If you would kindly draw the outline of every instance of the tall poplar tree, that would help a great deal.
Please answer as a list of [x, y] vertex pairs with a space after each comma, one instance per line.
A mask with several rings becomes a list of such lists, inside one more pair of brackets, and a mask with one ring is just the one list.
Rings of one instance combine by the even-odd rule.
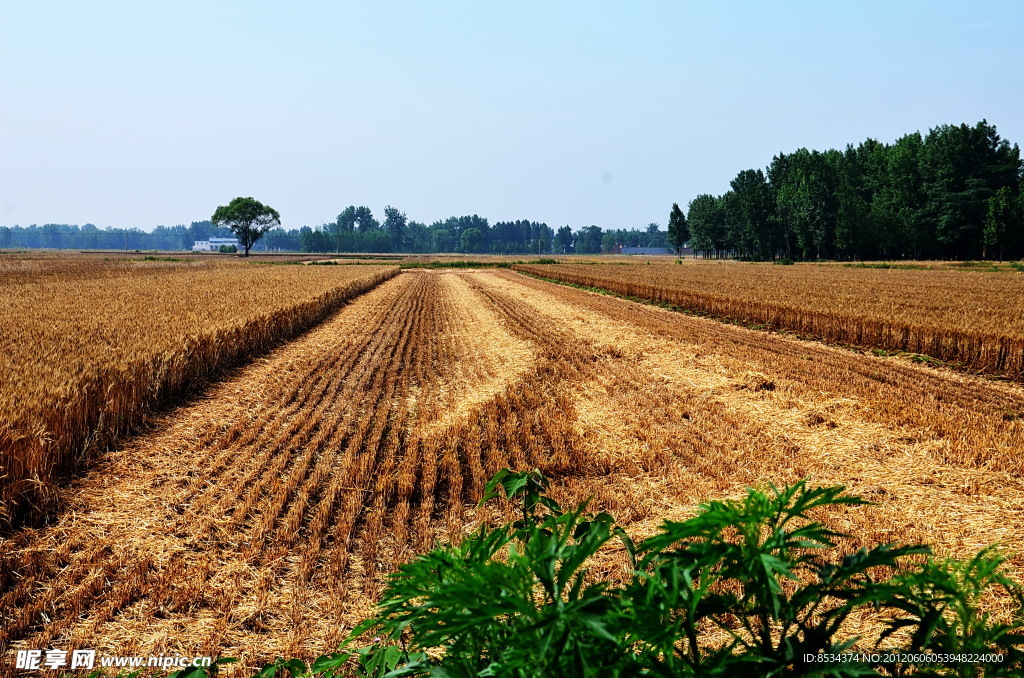
[[384, 228], [390, 237], [393, 251], [401, 251], [403, 246], [403, 235], [407, 220], [406, 214], [389, 205], [385, 207], [384, 211], [385, 215]]
[[667, 238], [668, 243], [678, 257], [683, 247], [690, 237], [689, 228], [686, 217], [677, 203], [673, 203], [669, 218]]

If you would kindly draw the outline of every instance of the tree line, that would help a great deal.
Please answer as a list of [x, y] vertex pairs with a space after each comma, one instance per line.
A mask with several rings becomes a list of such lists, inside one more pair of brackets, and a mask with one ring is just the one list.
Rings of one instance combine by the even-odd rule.
[[307, 252], [383, 252], [426, 253], [454, 252], [461, 253], [524, 254], [593, 254], [610, 251], [616, 244], [645, 247], [666, 247], [666, 234], [653, 222], [645, 229], [622, 229], [606, 230], [593, 224], [574, 231], [568, 224], [556, 230], [544, 223], [527, 220], [503, 221], [492, 224], [487, 219], [478, 215], [454, 216], [428, 224], [406, 219], [406, 214], [391, 206], [385, 207], [383, 222], [378, 222], [368, 207], [349, 206], [339, 214], [335, 221], [315, 228], [305, 226], [297, 231], [269, 232], [265, 239], [267, 248], [296, 249]]
[[[480, 215], [453, 216], [427, 225], [407, 218], [405, 213], [391, 206], [385, 207], [383, 221], [376, 219], [368, 206], [349, 206], [340, 213], [335, 221], [314, 227], [306, 226], [297, 229], [271, 228], [254, 244], [253, 251], [289, 251], [315, 253], [393, 253], [592, 254], [611, 250], [615, 244], [644, 247], [666, 247], [666, 234], [654, 222], [645, 229], [605, 229], [592, 225], [573, 230], [568, 224], [555, 231], [545, 223], [528, 220], [491, 222]], [[136, 229], [101, 229], [92, 224], [82, 226], [61, 224], [0, 227], [0, 248], [104, 249], [153, 250], [190, 250], [195, 242], [215, 237], [232, 237], [232, 230], [205, 220], [171, 227], [157, 226], [152, 233]]]
[[871, 139], [841, 151], [799, 149], [789, 154], [779, 153], [765, 170], [749, 169], [739, 172], [723, 195], [700, 194], [690, 202], [684, 219], [690, 246], [707, 257], [734, 256], [752, 259], [989, 259], [1024, 258], [1024, 193], [1021, 188], [1022, 166], [1019, 147], [999, 137], [995, 127], [984, 120], [974, 125], [941, 125], [923, 135], [917, 132], [903, 136], [890, 145]]
[[[407, 218], [405, 213], [392, 206], [385, 207], [383, 222], [375, 219], [370, 208], [363, 206], [349, 206], [339, 214], [334, 222], [315, 227], [304, 226], [297, 230], [277, 234], [280, 238], [289, 237], [297, 239], [290, 243], [293, 248], [305, 252], [382, 252], [427, 253], [447, 252], [512, 254], [549, 253], [554, 233], [547, 224], [526, 220], [491, 223], [487, 219], [478, 215], [454, 216], [428, 225]], [[267, 247], [275, 247], [272, 231], [268, 236]]]
[[94, 250], [189, 250], [197, 240], [207, 240], [212, 237], [232, 237], [231, 229], [215, 227], [209, 220], [192, 222], [190, 226], [178, 225], [172, 227], [158, 226], [151, 232], [135, 228], [124, 229], [107, 227], [102, 229], [91, 223], [82, 225], [56, 224], [31, 225], [26, 227], [18, 226], [0, 226], [0, 249], [33, 248]]

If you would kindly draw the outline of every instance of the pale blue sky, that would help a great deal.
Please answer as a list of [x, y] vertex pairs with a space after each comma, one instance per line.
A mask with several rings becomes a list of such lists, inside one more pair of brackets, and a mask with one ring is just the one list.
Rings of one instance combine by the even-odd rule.
[[1023, 43], [1024, 3], [1018, 2], [398, 2], [231, 2], [180, 0], [173, 2], [5, 2], [0, 12], [0, 225], [54, 222], [149, 228], [203, 219], [237, 195], [250, 195], [278, 209], [287, 228], [329, 222], [347, 204], [368, 204], [377, 215], [390, 203], [420, 222], [475, 212], [494, 221], [525, 218], [561, 225], [625, 228], [665, 223], [672, 202], [685, 203], [701, 192], [722, 193], [740, 169], [766, 166], [780, 150], [839, 147], [871, 137], [888, 142], [907, 132], [986, 118], [1011, 142], [1024, 142]]

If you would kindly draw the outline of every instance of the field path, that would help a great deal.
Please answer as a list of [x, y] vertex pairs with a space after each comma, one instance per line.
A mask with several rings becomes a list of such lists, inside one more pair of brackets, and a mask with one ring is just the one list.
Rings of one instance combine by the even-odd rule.
[[[209, 654], [242, 657], [250, 667], [279, 655], [308, 656], [331, 649], [353, 623], [368, 613], [386, 572], [439, 539], [452, 538], [480, 518], [472, 507], [487, 477], [501, 466], [538, 467], [556, 479], [556, 493], [565, 501], [594, 496], [594, 508], [608, 510], [643, 535], [665, 518], [686, 516], [697, 502], [741, 493], [744, 487], [809, 478], [817, 484], [842, 483], [877, 503], [828, 516], [835, 526], [859, 535], [851, 546], [882, 541], [927, 541], [946, 554], [967, 555], [986, 543], [1024, 544], [1024, 432], [1024, 390], [1009, 386], [740, 328], [497, 271], [409, 271], [353, 301], [317, 329], [246, 368], [107, 457], [63, 495], [65, 509], [55, 526], [19, 534], [1, 545], [0, 640], [6, 648], [93, 648], [108, 654]], [[614, 576], [623, 566], [613, 557], [596, 567]]]

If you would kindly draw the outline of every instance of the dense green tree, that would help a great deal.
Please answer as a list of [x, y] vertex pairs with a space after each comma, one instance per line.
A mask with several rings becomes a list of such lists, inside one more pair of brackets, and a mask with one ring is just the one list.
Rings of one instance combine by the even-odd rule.
[[547, 225], [527, 220], [518, 220], [506, 222], [498, 222], [486, 231], [489, 244], [488, 251], [498, 254], [532, 253], [539, 254], [549, 252], [553, 233]]
[[574, 248], [575, 253], [590, 254], [600, 253], [602, 245], [602, 229], [594, 224], [580, 229], [575, 235]]
[[356, 219], [356, 206], [350, 205], [337, 215], [336, 223], [339, 230], [348, 233], [355, 231]]
[[682, 211], [677, 203], [673, 203], [670, 213], [668, 224], [667, 242], [676, 255], [679, 256], [683, 247], [690, 237], [688, 223], [685, 215]]
[[473, 227], [465, 229], [459, 236], [461, 251], [465, 253], [480, 253], [483, 242], [483, 234], [478, 228]]
[[402, 251], [420, 253], [425, 253], [430, 251], [430, 234], [426, 225], [414, 220], [412, 220], [407, 223], [405, 230], [403, 249]]
[[462, 251], [462, 234], [471, 227], [479, 232], [479, 242], [476, 246], [478, 252], [488, 251], [491, 235], [488, 220], [477, 215], [465, 215], [463, 216], [453, 216], [441, 221], [436, 221], [428, 227], [434, 251], [439, 252], [447, 252]]
[[885, 147], [884, 167], [880, 168], [881, 177], [876, 188], [871, 207], [879, 232], [876, 236], [882, 250], [879, 256], [901, 258], [920, 258], [927, 255], [934, 256], [934, 233], [927, 229], [923, 216], [923, 207], [925, 199], [920, 163], [920, 157], [924, 142], [922, 134], [914, 133], [900, 138], [891, 146]]
[[287, 231], [282, 228], [274, 228], [269, 231], [262, 240], [262, 247], [269, 251], [301, 251], [300, 231], [292, 230]]
[[1024, 240], [1024, 194], [1019, 188], [1009, 187], [1002, 187], [988, 200], [987, 211], [983, 234], [983, 255], [987, 258], [996, 253], [999, 260], [1003, 260], [1005, 252], [1010, 252], [1014, 257], [1024, 254], [1021, 250], [1021, 245]]
[[798, 155], [801, 162], [799, 172], [799, 194], [805, 203], [797, 235], [797, 241], [803, 251], [803, 258], [808, 259], [830, 258], [834, 256], [835, 233], [838, 211], [838, 183], [835, 169], [840, 160], [834, 156], [839, 152], [831, 150], [823, 153], [815, 151]]
[[54, 249], [61, 249], [64, 245], [64, 235], [62, 230], [55, 224], [44, 224], [43, 229], [44, 247]]
[[691, 233], [692, 246], [697, 251], [701, 251], [705, 257], [719, 256], [726, 251], [726, 220], [724, 199], [708, 194], [700, 194], [688, 204], [688, 221]]
[[[179, 250], [186, 249], [187, 232], [182, 226], [170, 227], [161, 225], [156, 227], [150, 235], [156, 249]], [[188, 248], [190, 248], [192, 243], [188, 241]]]
[[360, 240], [358, 250], [362, 252], [381, 253], [392, 251], [392, 245], [390, 235], [385, 231], [379, 227], [362, 234]]
[[356, 207], [353, 213], [353, 218], [358, 227], [359, 232], [364, 233], [368, 231], [375, 230], [380, 227], [379, 222], [373, 217], [372, 212], [368, 207], [364, 206]]
[[336, 243], [336, 251], [340, 253], [344, 249], [351, 247], [352, 241], [352, 235], [355, 229], [356, 219], [355, 215], [356, 207], [351, 205], [339, 213], [331, 227]]
[[385, 215], [384, 228], [391, 240], [392, 251], [401, 251], [403, 248], [403, 238], [407, 220], [406, 214], [389, 205], [385, 207], [384, 211]]
[[[94, 224], [88, 223], [81, 227], [80, 231], [81, 237], [81, 248], [86, 249], [97, 249], [100, 236], [100, 231]], [[178, 226], [182, 233], [181, 241], [182, 249], [188, 249], [192, 247], [193, 242], [187, 229], [183, 226]]]
[[617, 245], [614, 233], [610, 232], [604, 232], [601, 241], [601, 251], [605, 253], [613, 251]]
[[772, 259], [782, 243], [775, 227], [777, 222], [773, 217], [773, 201], [770, 188], [763, 170], [743, 170], [730, 183], [734, 197], [729, 203], [731, 207], [730, 220], [733, 235], [732, 242], [742, 255], [762, 259]]
[[452, 252], [457, 251], [456, 240], [453, 230], [444, 226], [443, 221], [431, 226], [429, 230], [431, 234], [431, 251], [436, 252]]
[[327, 252], [333, 249], [329, 235], [319, 228], [315, 229], [304, 225], [300, 230], [300, 244], [302, 252]]
[[925, 217], [936, 238], [955, 258], [979, 256], [983, 247], [982, 236], [989, 200], [1000, 188], [1018, 185], [1020, 179], [1021, 163], [1019, 149], [1000, 138], [994, 127], [983, 120], [973, 127], [963, 124], [959, 126], [944, 125], [931, 130], [925, 138], [921, 161], [926, 196]]
[[781, 153], [774, 157], [766, 172], [767, 179], [773, 190], [773, 196], [775, 203], [774, 210], [782, 240], [780, 255], [789, 258], [793, 257], [796, 244], [795, 234], [796, 224], [799, 218], [800, 203], [795, 180], [796, 170], [796, 164], [791, 156]]
[[573, 250], [573, 235], [571, 227], [567, 225], [558, 229], [555, 236], [555, 244], [557, 252], [564, 254], [571, 253]]
[[272, 228], [280, 225], [280, 215], [276, 210], [250, 197], [237, 197], [226, 206], [218, 206], [211, 219], [212, 224], [229, 228], [238, 238], [248, 258], [251, 247], [267, 232]]
[[530, 251], [537, 254], [551, 253], [554, 239], [554, 230], [549, 227], [546, 223], [531, 222], [531, 233], [532, 245]]

